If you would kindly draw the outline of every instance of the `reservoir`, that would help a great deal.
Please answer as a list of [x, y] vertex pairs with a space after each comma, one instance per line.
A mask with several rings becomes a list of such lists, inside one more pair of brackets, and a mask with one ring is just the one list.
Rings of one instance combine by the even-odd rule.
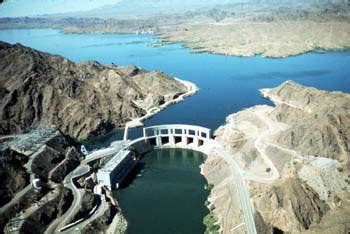
[[[155, 42], [153, 35], [109, 34], [63, 34], [60, 30], [46, 29], [26, 29], [24, 30], [0, 30], [0, 40], [12, 43], [20, 43], [42, 51], [64, 56], [75, 62], [90, 60], [95, 60], [104, 64], [114, 63], [118, 65], [126, 65], [133, 64], [149, 70], [159, 70], [182, 79], [195, 83], [200, 89], [196, 95], [186, 98], [184, 102], [171, 106], [145, 122], [146, 126], [165, 124], [191, 124], [206, 127], [214, 130], [224, 123], [227, 115], [255, 105], [271, 103], [260, 96], [259, 89], [274, 87], [287, 80], [293, 80], [301, 84], [324, 90], [350, 92], [350, 51], [342, 51], [309, 53], [298, 56], [279, 59], [264, 58], [259, 56], [245, 58], [239, 57], [233, 57], [203, 53], [197, 54], [179, 44], [168, 45], [160, 47], [152, 47], [148, 45]], [[204, 187], [207, 181], [199, 174], [199, 166], [206, 156], [192, 151], [176, 150], [163, 150], [149, 153], [143, 158], [141, 166], [127, 186], [115, 194], [129, 223], [128, 233], [203, 233], [204, 229], [202, 222], [203, 218], [208, 212], [204, 204], [208, 194]], [[121, 132], [115, 132], [90, 142], [89, 149], [107, 146], [113, 141], [121, 139]], [[137, 136], [139, 131], [134, 129], [129, 137]]]
[[128, 234], [135, 234], [141, 233], [148, 234], [179, 233], [204, 233], [205, 227], [202, 223], [203, 218], [208, 212], [204, 205], [208, 192], [203, 188], [206, 184], [205, 178], [201, 175], [199, 166], [204, 162], [206, 156], [201, 153], [189, 150], [175, 149], [166, 149], [149, 152], [141, 161], [139, 170], [135, 173], [136, 179], [131, 178], [131, 182], [126, 188], [119, 190], [114, 193], [122, 209], [124, 215], [128, 222]]

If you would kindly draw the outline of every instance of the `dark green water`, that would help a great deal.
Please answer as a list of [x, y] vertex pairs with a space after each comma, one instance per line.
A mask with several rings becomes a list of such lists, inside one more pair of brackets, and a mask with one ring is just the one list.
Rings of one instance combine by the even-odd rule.
[[205, 179], [200, 173], [200, 165], [205, 159], [205, 155], [195, 151], [176, 149], [168, 149], [154, 151], [145, 155], [141, 162], [145, 166], [137, 174], [135, 179], [125, 188], [114, 193], [121, 205], [122, 211], [128, 222], [128, 234], [145, 234], [192, 233], [204, 233], [205, 227], [202, 223], [203, 217], [209, 212], [204, 204], [209, 193], [203, 188], [207, 183]]

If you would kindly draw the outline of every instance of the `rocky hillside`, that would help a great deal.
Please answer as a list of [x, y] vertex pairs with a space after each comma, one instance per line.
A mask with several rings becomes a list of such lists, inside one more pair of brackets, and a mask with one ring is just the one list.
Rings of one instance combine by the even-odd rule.
[[286, 147], [296, 150], [305, 155], [311, 154], [339, 160], [347, 165], [347, 168], [350, 169], [349, 159], [350, 151], [350, 95], [338, 92], [334, 92], [330, 93], [312, 88], [308, 88], [289, 81], [274, 89], [266, 89], [262, 90], [263, 95], [278, 104], [272, 114], [278, 121], [285, 123], [292, 127], [274, 137], [277, 143]]
[[30, 128], [43, 125], [47, 126], [54, 125], [60, 128], [62, 132], [78, 139], [83, 139], [93, 135], [98, 135], [120, 126], [131, 120], [145, 115], [149, 109], [159, 106], [174, 99], [188, 91], [186, 86], [181, 82], [160, 72], [149, 72], [132, 66], [128, 67], [118, 67], [114, 65], [105, 66], [95, 62], [76, 63], [62, 57], [48, 54], [18, 44], [12, 45], [0, 41], [0, 108], [1, 112], [0, 121], [0, 135], [19, 133], [26, 131]]
[[25, 168], [23, 166], [26, 161], [26, 157], [22, 155], [13, 152], [9, 157], [5, 165], [0, 165], [0, 175], [2, 179], [0, 183], [0, 197], [2, 198], [0, 201], [0, 207], [4, 205], [11, 200], [14, 195], [19, 191], [23, 189], [25, 186], [29, 184], [29, 176], [26, 172]]
[[[16, 136], [0, 138], [0, 155], [4, 155], [7, 159], [1, 161], [0, 168], [1, 175], [3, 179], [0, 183], [0, 195], [2, 199], [0, 203], [0, 233], [7, 233], [12, 227], [14, 220], [23, 220], [16, 225], [22, 232], [37, 233], [42, 233], [44, 228], [51, 222], [64, 213], [69, 207], [73, 199], [72, 192], [62, 186], [63, 179], [74, 169], [79, 165], [83, 157], [77, 149], [78, 145], [72, 138], [64, 135], [58, 130], [54, 128], [39, 128], [24, 134], [17, 134]], [[41, 190], [35, 190], [31, 184], [35, 178], [40, 179]]]
[[[250, 194], [251, 201], [255, 211], [256, 224], [258, 233], [282, 232], [295, 233], [348, 233], [350, 229], [350, 168], [349, 164], [350, 150], [350, 95], [338, 92], [328, 92], [302, 86], [292, 81], [287, 81], [277, 88], [261, 90], [262, 94], [274, 102], [275, 107], [267, 106], [256, 106], [231, 115], [227, 119], [227, 123], [216, 131], [216, 139], [232, 156], [241, 169]], [[238, 225], [240, 221], [227, 223], [227, 214], [232, 213], [231, 217], [240, 217], [239, 209], [231, 209], [225, 202], [230, 199], [224, 187], [219, 185], [229, 181], [229, 177], [222, 175], [219, 179], [217, 171], [205, 169], [213, 165], [218, 168], [226, 168], [226, 164], [213, 155], [208, 160], [204, 166], [204, 174], [214, 186], [211, 196], [211, 200], [214, 206], [221, 208], [214, 210], [223, 231], [230, 230]]]

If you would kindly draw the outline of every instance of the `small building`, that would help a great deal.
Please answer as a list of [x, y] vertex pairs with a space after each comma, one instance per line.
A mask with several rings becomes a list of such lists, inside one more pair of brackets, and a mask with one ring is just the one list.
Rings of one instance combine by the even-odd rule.
[[98, 183], [108, 187], [109, 189], [116, 188], [118, 189], [123, 181], [127, 176], [132, 169], [133, 169], [137, 162], [133, 155], [133, 153], [129, 150], [122, 150], [112, 157], [112, 159], [107, 162], [104, 167], [100, 169], [97, 173], [97, 179]]

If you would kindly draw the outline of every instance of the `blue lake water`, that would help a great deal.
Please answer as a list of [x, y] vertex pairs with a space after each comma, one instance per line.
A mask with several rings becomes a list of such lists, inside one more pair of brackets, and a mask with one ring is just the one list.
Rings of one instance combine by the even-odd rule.
[[[331, 91], [337, 91], [350, 92], [350, 52], [340, 52], [310, 53], [298, 56], [280, 59], [263, 58], [259, 56], [246, 58], [215, 55], [206, 53], [196, 54], [178, 44], [169, 45], [155, 48], [147, 46], [154, 41], [151, 35], [81, 34], [63, 34], [59, 30], [45, 29], [25, 30], [0, 30], [0, 40], [12, 43], [19, 43], [43, 51], [64, 56], [74, 61], [95, 60], [101, 63], [114, 63], [120, 65], [134, 64], [143, 68], [151, 70], [159, 70], [171, 75], [193, 82], [200, 88], [199, 93], [194, 96], [187, 98], [184, 102], [171, 106], [146, 122], [145, 125], [152, 125], [178, 123], [200, 125], [214, 130], [224, 122], [226, 116], [239, 110], [259, 104], [272, 104], [259, 95], [259, 89], [264, 88], [274, 87], [287, 80], [293, 80], [301, 84]], [[132, 189], [139, 183], [146, 187], [152, 182], [159, 171], [155, 170], [149, 170], [149, 174], [155, 171], [153, 175], [147, 175], [145, 180], [135, 180], [131, 186], [120, 193], [121, 205], [127, 216], [134, 223], [139, 220], [141, 226], [144, 217], [151, 212], [146, 208], [141, 210], [129, 205], [141, 200], [148, 201], [138, 189]], [[195, 211], [201, 214], [206, 212], [203, 196], [195, 197], [188, 196], [180, 191], [177, 195], [181, 201], [184, 197], [190, 201], [204, 204], [195, 208], [190, 206], [181, 208], [183, 212]], [[108, 146], [111, 141], [121, 138], [121, 134], [117, 132], [110, 134], [90, 143], [90, 147]], [[167, 192], [157, 189], [155, 194], [147, 190], [149, 200], [159, 198], [161, 203], [165, 206], [171, 206], [171, 201], [166, 202]], [[187, 230], [202, 230], [201, 219], [196, 221], [192, 221]], [[164, 162], [154, 161], [151, 155], [146, 161], [149, 165], [164, 165]], [[178, 160], [190, 160], [185, 164], [197, 169], [199, 164], [193, 167], [190, 157], [174, 157]], [[172, 223], [158, 215], [153, 218], [161, 223]], [[203, 182], [197, 184], [197, 192], [203, 195], [205, 191], [199, 192], [202, 187]], [[193, 182], [199, 179], [199, 172], [197, 177], [187, 178]], [[136, 136], [139, 132], [135, 130], [131, 133]], [[165, 231], [171, 229], [163, 229], [163, 233], [172, 233]], [[128, 199], [128, 195], [132, 195], [132, 199]], [[145, 229], [145, 233], [151, 233]], [[166, 214], [171, 215], [172, 211]]]
[[[331, 91], [350, 92], [350, 52], [310, 53], [298, 56], [280, 59], [265, 58], [258, 56], [245, 58], [216, 55], [206, 53], [196, 54], [178, 44], [154, 48], [146, 45], [155, 41], [151, 35], [109, 34], [63, 34], [59, 30], [45, 29], [25, 30], [0, 30], [0, 40], [12, 43], [20, 43], [47, 52], [64, 56], [74, 61], [96, 60], [101, 63], [114, 63], [120, 65], [134, 64], [149, 70], [159, 70], [171, 75], [194, 82], [200, 89], [198, 94], [179, 104], [171, 106], [145, 123], [147, 125], [174, 123], [194, 124], [208, 127], [214, 130], [224, 122], [227, 115], [258, 104], [270, 104], [260, 96], [258, 89], [274, 87], [286, 80], [292, 80], [305, 85]], [[106, 144], [118, 137], [118, 134], [112, 134], [109, 140], [105, 139], [99, 144]]]

